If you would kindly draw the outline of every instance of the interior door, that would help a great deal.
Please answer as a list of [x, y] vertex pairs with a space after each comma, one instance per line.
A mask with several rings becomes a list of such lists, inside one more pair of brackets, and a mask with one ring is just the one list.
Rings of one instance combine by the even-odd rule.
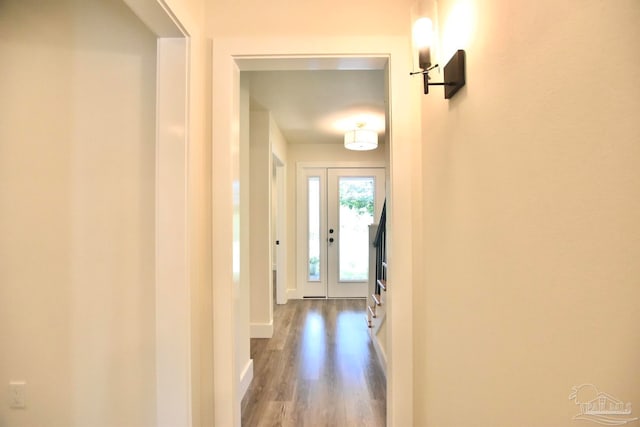
[[366, 297], [368, 288], [369, 256], [368, 226], [379, 217], [384, 200], [385, 182], [384, 168], [305, 168], [298, 181], [298, 220], [299, 248], [298, 255], [299, 283], [302, 283], [304, 297], [329, 297], [333, 298], [348, 297]]

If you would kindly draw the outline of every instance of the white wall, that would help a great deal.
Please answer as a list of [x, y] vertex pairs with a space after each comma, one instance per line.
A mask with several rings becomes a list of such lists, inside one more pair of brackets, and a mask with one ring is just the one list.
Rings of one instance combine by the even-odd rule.
[[251, 272], [250, 311], [251, 337], [258, 338], [269, 338], [273, 335], [272, 290], [272, 278], [271, 261], [272, 257], [271, 236], [271, 181], [272, 159], [270, 137], [270, 113], [262, 111], [251, 111], [250, 118], [251, 127], [250, 136], [250, 177], [251, 193], [250, 210], [250, 256]]
[[371, 0], [367, 2], [342, 2], [335, 0], [304, 2], [291, 2], [287, 0], [278, 0], [270, 2], [267, 7], [264, 3], [257, 0], [241, 0], [237, 1], [210, 1], [208, 11], [208, 26], [218, 35], [227, 35], [263, 36], [267, 34], [274, 36], [305, 35], [354, 36], [388, 34], [403, 35], [408, 31], [409, 23], [408, 11], [412, 1], [402, 0], [393, 2], [386, 0]]
[[250, 337], [255, 338], [270, 338], [273, 333], [273, 280], [272, 269], [275, 261], [274, 240], [274, 212], [276, 201], [274, 197], [275, 170], [273, 156], [277, 156], [281, 161], [286, 162], [287, 156], [287, 142], [269, 111], [250, 111], [250, 159], [245, 172], [250, 176], [250, 201], [241, 209], [249, 215], [250, 277]]
[[288, 143], [278, 125], [270, 114], [269, 124], [270, 122], [270, 134], [271, 148], [273, 155], [277, 157], [285, 166], [287, 165], [288, 151]]
[[[632, 402], [635, 418], [640, 414], [640, 309], [640, 262], [640, 121], [640, 61], [635, 53], [640, 36], [640, 3], [634, 0], [611, 2], [592, 0], [553, 2], [450, 0], [438, 3], [445, 46], [467, 48], [467, 85], [451, 102], [443, 100], [438, 87], [423, 98], [424, 252], [422, 275], [425, 282], [416, 289], [415, 308], [416, 426], [567, 426], [580, 409], [568, 398], [572, 387], [588, 382], [625, 402]], [[471, 29], [470, 40], [457, 46], [451, 41], [466, 29]], [[453, 29], [457, 19], [470, 18], [462, 29]]]
[[155, 37], [119, 2], [81, 1], [40, 2], [42, 1], [3, 1], [0, 16], [0, 56], [2, 60], [0, 111], [0, 287], [0, 387], [4, 388], [11, 379], [27, 381], [27, 409], [10, 411], [4, 403], [0, 408], [0, 424], [8, 426], [31, 425], [70, 426], [155, 425], [154, 279], [154, 215]]
[[249, 80], [242, 76], [240, 88], [240, 201], [241, 208], [239, 229], [240, 235], [240, 288], [235, 297], [234, 303], [236, 307], [235, 334], [236, 344], [236, 366], [241, 383], [250, 381], [252, 377], [252, 362], [250, 358], [250, 306], [251, 284], [251, 260], [250, 256], [251, 238], [250, 208], [251, 204], [250, 161], [250, 136], [251, 132], [250, 119], [250, 93]]
[[276, 274], [274, 275], [275, 301], [279, 304], [285, 304], [288, 298], [286, 290], [287, 286], [286, 276], [288, 262], [286, 252], [287, 235], [286, 228], [288, 221], [286, 213], [286, 209], [287, 201], [286, 196], [287, 158], [288, 144], [279, 128], [271, 116], [271, 123], [270, 128], [271, 132], [272, 154], [273, 161], [272, 168], [272, 216], [271, 220], [272, 224], [272, 267]]

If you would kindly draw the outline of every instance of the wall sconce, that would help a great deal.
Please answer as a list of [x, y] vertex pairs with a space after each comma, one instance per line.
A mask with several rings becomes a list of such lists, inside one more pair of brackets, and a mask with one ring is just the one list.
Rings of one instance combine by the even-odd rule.
[[410, 75], [422, 74], [424, 82], [424, 94], [429, 94], [429, 86], [444, 86], [444, 93], [445, 99], [451, 99], [465, 84], [465, 54], [464, 50], [458, 50], [449, 61], [444, 68], [444, 82], [430, 82], [429, 72], [440, 65], [431, 65], [431, 47], [433, 40], [433, 25], [429, 18], [423, 17], [415, 21], [413, 28], [413, 42], [418, 51], [419, 55], [418, 61], [421, 71], [411, 72]]
[[365, 123], [356, 123], [356, 129], [346, 132], [344, 138], [344, 147], [349, 150], [364, 151], [377, 149], [378, 143], [378, 136], [376, 131], [364, 128]]

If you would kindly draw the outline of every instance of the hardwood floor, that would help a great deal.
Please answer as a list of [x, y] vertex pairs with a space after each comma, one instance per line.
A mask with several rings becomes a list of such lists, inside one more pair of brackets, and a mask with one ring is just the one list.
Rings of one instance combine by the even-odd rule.
[[386, 421], [386, 380], [378, 361], [364, 320], [365, 300], [293, 300], [274, 309], [274, 336], [270, 339], [251, 339], [251, 356], [254, 361], [254, 378], [242, 402], [242, 425], [246, 427], [287, 426], [301, 427], [330, 426], [334, 427], [369, 426], [384, 426]]

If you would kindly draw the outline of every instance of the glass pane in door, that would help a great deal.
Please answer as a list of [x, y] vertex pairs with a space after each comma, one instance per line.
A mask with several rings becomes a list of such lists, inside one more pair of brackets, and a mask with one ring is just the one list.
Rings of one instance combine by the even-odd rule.
[[375, 201], [374, 203], [375, 177], [363, 177], [339, 177], [339, 186], [339, 282], [368, 281], [369, 265], [369, 237], [368, 226], [374, 222]]
[[320, 177], [309, 177], [308, 180], [308, 264], [308, 281], [320, 281], [320, 271], [319, 267], [320, 253]]

